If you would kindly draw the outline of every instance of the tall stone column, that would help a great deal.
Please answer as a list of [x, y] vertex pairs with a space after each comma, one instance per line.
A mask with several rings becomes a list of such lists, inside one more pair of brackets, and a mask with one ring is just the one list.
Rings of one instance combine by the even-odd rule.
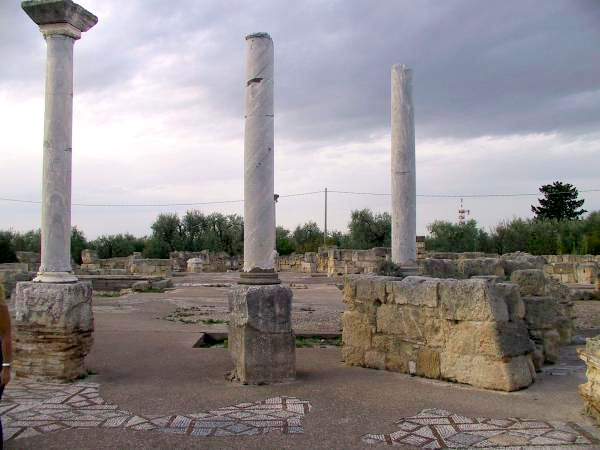
[[274, 55], [272, 38], [266, 33], [256, 33], [246, 36], [247, 53], [246, 60], [244, 170], [244, 267], [241, 276], [241, 284], [275, 284], [279, 282], [275, 269], [275, 226], [274, 173], [274, 90], [273, 81]]
[[47, 45], [43, 162], [42, 194], [41, 263], [36, 282], [73, 282], [78, 280], [72, 273], [70, 250], [71, 226], [71, 177], [72, 143], [73, 75], [73, 52], [74, 42], [81, 37], [81, 33], [88, 30], [98, 22], [96, 17], [78, 5], [69, 0], [34, 0], [22, 2], [22, 7], [32, 20], [39, 26]]
[[415, 164], [415, 139], [412, 94], [412, 71], [404, 65], [393, 65], [391, 73], [391, 181], [392, 203], [392, 262], [407, 267], [414, 267], [416, 263], [416, 187]]
[[34, 282], [17, 283], [15, 306], [16, 351], [14, 365], [17, 377], [48, 378], [62, 380], [72, 380], [85, 375], [84, 358], [92, 345], [93, 319], [91, 303], [92, 291], [90, 283], [80, 283], [72, 272], [70, 250], [71, 222], [71, 173], [73, 82], [73, 49], [75, 40], [97, 23], [97, 17], [70, 0], [33, 0], [22, 2], [22, 8], [39, 27], [46, 41], [47, 47], [42, 192], [42, 233], [41, 266]]
[[271, 384], [290, 380], [295, 378], [295, 338], [291, 326], [292, 293], [289, 288], [281, 286], [275, 268], [274, 142], [273, 76], [273, 43], [268, 33], [256, 33], [247, 36], [246, 86], [244, 172], [244, 265], [239, 284], [252, 286], [237, 286], [229, 292], [229, 348], [234, 364], [230, 379], [245, 384]]

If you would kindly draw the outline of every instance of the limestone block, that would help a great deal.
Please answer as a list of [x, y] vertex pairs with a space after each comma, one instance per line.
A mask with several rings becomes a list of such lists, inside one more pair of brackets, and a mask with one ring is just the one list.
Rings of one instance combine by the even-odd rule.
[[343, 332], [342, 333], [342, 358], [347, 365], [360, 365], [364, 364], [364, 359], [365, 353], [371, 346], [372, 339], [375, 329], [369, 322], [368, 318], [363, 314], [357, 311], [345, 311], [342, 315]]
[[84, 264], [93, 264], [99, 259], [96, 251], [91, 249], [83, 249], [81, 255], [83, 265]]
[[575, 276], [577, 284], [596, 284], [598, 279], [599, 271], [598, 264], [589, 262], [591, 263], [582, 263], [576, 265]]
[[541, 329], [552, 329], [556, 327], [558, 321], [564, 318], [562, 308], [556, 299], [552, 297], [523, 297], [522, 299], [525, 305], [526, 312], [525, 319], [530, 329], [538, 330]]
[[393, 296], [395, 304], [409, 304], [417, 306], [425, 306], [433, 308], [437, 308], [439, 303], [439, 295], [438, 290], [439, 284], [439, 280], [427, 277], [409, 276], [398, 282], [392, 283], [393, 287]]
[[477, 258], [475, 259], [459, 259], [457, 263], [457, 270], [462, 276], [467, 278], [476, 275], [493, 275], [503, 277], [505, 276], [505, 274], [503, 266], [498, 258]]
[[506, 303], [496, 290], [493, 289], [493, 285], [485, 280], [478, 279], [460, 280], [447, 279], [449, 280], [440, 280], [439, 286], [440, 304], [445, 318], [453, 320], [494, 321], [508, 321], [509, 317]]
[[507, 306], [510, 321], [514, 321], [524, 319], [526, 313], [525, 306], [520, 294], [519, 286], [512, 283], [507, 283], [499, 282], [494, 284], [492, 289], [499, 291], [499, 295], [503, 297]]
[[69, 381], [87, 375], [83, 360], [93, 344], [92, 288], [90, 284], [80, 282], [63, 284], [22, 282], [17, 285], [15, 308], [15, 372], [18, 377], [28, 377]]
[[519, 252], [502, 255], [500, 258], [506, 275], [509, 276], [516, 270], [529, 269], [543, 269], [546, 262], [543, 256], [534, 256], [527, 253]]
[[229, 328], [229, 348], [235, 366], [231, 375], [232, 379], [243, 384], [267, 384], [288, 381], [295, 378], [295, 339], [291, 327], [292, 292], [289, 288], [278, 285], [238, 287], [228, 293], [230, 315]]
[[419, 349], [417, 353], [416, 370], [416, 375], [428, 378], [439, 379], [441, 374], [440, 357], [439, 351], [424, 347]]
[[372, 349], [365, 352], [364, 357], [364, 365], [367, 367], [382, 370], [386, 368], [386, 357], [385, 353]]
[[442, 378], [460, 382], [487, 389], [506, 391], [514, 391], [527, 387], [534, 381], [535, 371], [530, 355], [511, 358], [507, 361], [499, 360], [492, 360], [482, 355], [465, 355], [449, 352], [441, 352], [440, 357], [440, 373]]
[[529, 337], [528, 330], [524, 321], [510, 322], [478, 322], [466, 321], [450, 326], [447, 336], [447, 343], [446, 350], [453, 353], [468, 355], [483, 355], [495, 359], [500, 359], [522, 355], [533, 352], [535, 348]]
[[544, 296], [545, 294], [546, 279], [543, 271], [536, 269], [528, 269], [524, 270], [516, 270], [511, 275], [511, 281], [519, 286], [520, 292], [522, 296]]

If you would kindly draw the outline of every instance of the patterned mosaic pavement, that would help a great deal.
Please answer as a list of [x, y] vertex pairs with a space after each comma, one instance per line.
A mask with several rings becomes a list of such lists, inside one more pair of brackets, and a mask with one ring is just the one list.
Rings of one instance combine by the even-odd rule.
[[162, 415], [142, 416], [120, 409], [116, 406], [107, 402], [99, 395], [99, 385], [94, 383], [57, 384], [13, 381], [5, 391], [0, 408], [4, 429], [4, 440], [29, 437], [44, 433], [75, 428], [103, 427], [164, 432], [202, 436], [222, 436], [263, 434], [273, 431], [279, 431], [286, 434], [303, 433], [302, 419], [311, 409], [309, 402], [289, 397], [276, 397], [253, 403], [245, 403], [200, 413], [181, 415]]
[[362, 441], [369, 444], [408, 445], [431, 449], [452, 448], [516, 448], [520, 449], [561, 448], [597, 448], [600, 444], [600, 431], [592, 427], [584, 426], [569, 422], [542, 421], [527, 419], [512, 418], [498, 419], [477, 417], [471, 418], [455, 414], [439, 409], [425, 409], [415, 416], [404, 418], [397, 422], [398, 430], [389, 434], [367, 434], [362, 437]]

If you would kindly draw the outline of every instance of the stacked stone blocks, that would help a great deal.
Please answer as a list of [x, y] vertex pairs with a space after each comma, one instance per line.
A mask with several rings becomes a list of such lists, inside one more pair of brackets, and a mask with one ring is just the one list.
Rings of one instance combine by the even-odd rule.
[[94, 328], [91, 299], [92, 295], [91, 285], [87, 283], [46, 283], [22, 282], [17, 285], [17, 297], [15, 317], [15, 352], [14, 369], [17, 377], [25, 377], [69, 381], [85, 376], [84, 358], [91, 348], [93, 341], [92, 333]]
[[234, 362], [234, 369], [230, 378], [243, 384], [268, 384], [293, 380], [295, 376], [295, 339], [292, 329], [291, 315], [292, 305], [292, 292], [289, 288], [278, 285], [258, 286], [237, 287], [230, 292], [228, 297], [230, 314], [228, 346]]
[[343, 358], [346, 364], [407, 373], [429, 378], [450, 380], [488, 389], [511, 391], [529, 386], [534, 380], [535, 372], [531, 358], [534, 349], [524, 319], [525, 309], [516, 286], [509, 283], [498, 283], [493, 280], [480, 279], [462, 280], [419, 277], [396, 278], [361, 275], [345, 277], [344, 302], [349, 306], [343, 315]]

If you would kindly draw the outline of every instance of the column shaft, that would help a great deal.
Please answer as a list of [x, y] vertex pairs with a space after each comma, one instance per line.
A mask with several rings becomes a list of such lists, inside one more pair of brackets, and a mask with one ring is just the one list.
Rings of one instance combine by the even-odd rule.
[[63, 34], [46, 34], [47, 52], [43, 160], [41, 264], [37, 281], [77, 281], [76, 277], [72, 274], [70, 249], [71, 229], [71, 186], [72, 140], [73, 76], [73, 54], [74, 38]]
[[244, 190], [244, 272], [261, 271], [274, 271], [275, 230], [274, 173], [274, 132], [273, 83], [273, 43], [269, 35], [264, 32], [246, 36], [247, 48], [245, 102]]
[[392, 214], [392, 261], [397, 264], [410, 266], [416, 262], [416, 188], [415, 165], [415, 141], [412, 96], [412, 71], [403, 65], [393, 65], [391, 75], [391, 168]]

